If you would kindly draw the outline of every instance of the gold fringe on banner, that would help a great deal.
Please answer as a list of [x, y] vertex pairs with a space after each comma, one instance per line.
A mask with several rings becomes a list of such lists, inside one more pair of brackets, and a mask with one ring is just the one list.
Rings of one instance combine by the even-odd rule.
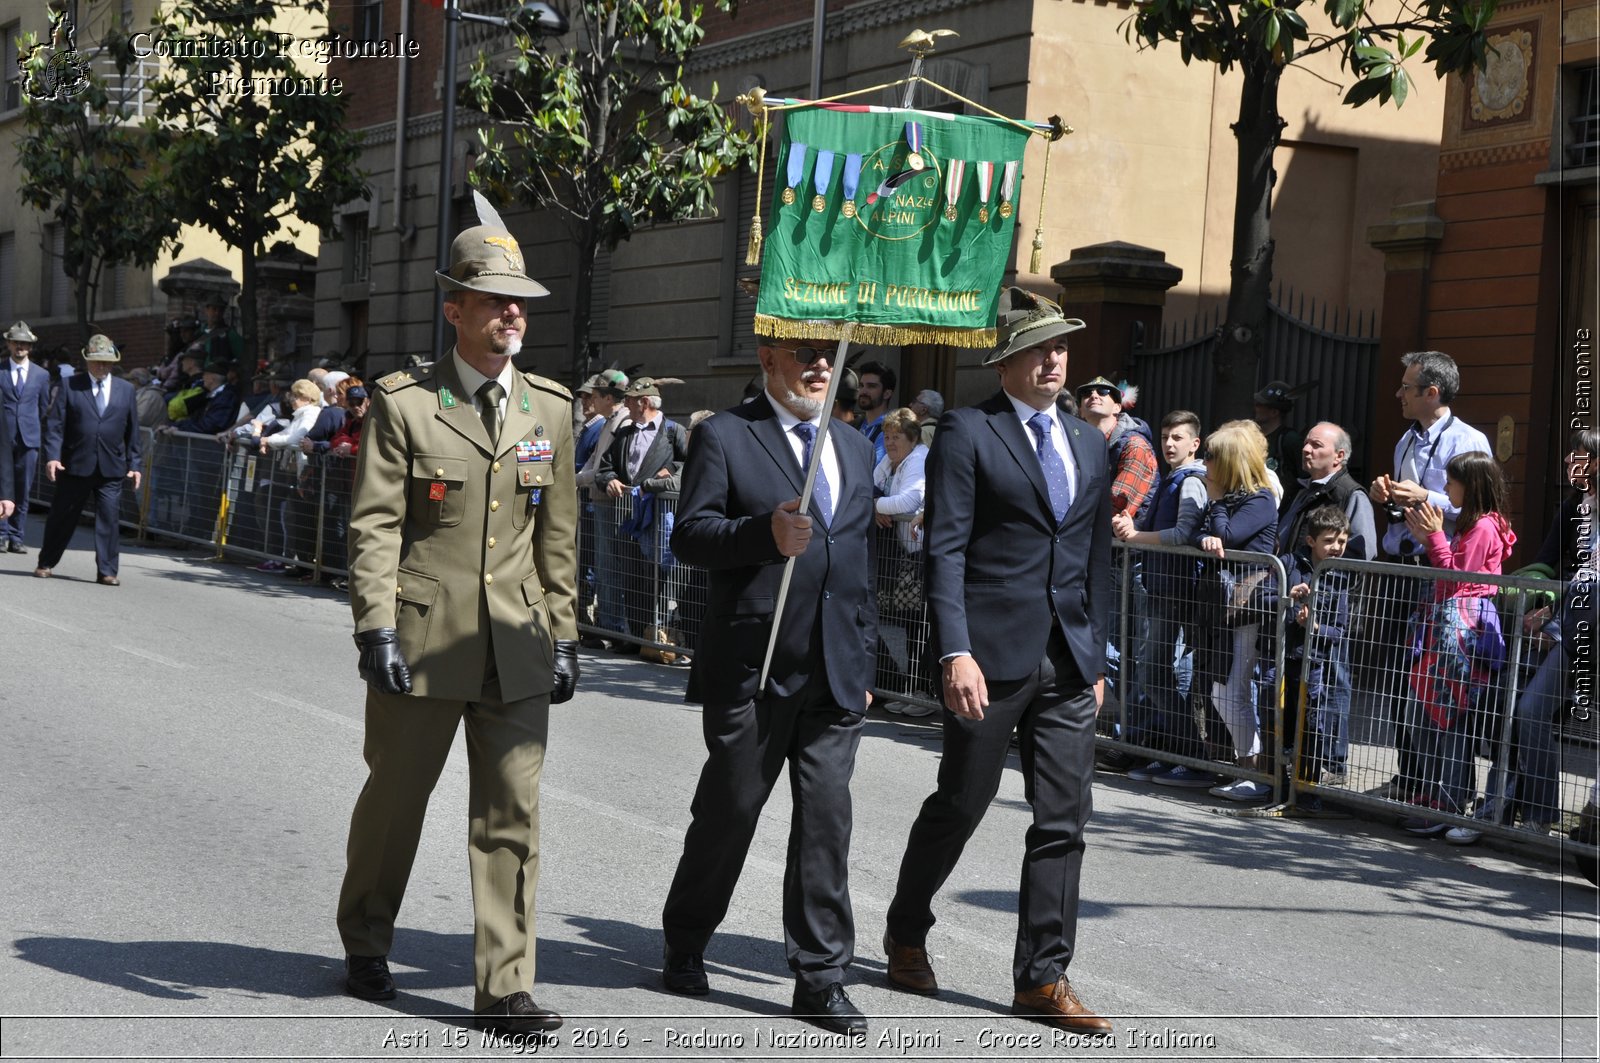
[[759, 137], [758, 180], [754, 213], [751, 224], [749, 241], [745, 263], [752, 266], [759, 264], [763, 235], [761, 215], [765, 164], [767, 152], [767, 133], [769, 122], [764, 115], [757, 115], [756, 120], [760, 126]]
[[935, 343], [970, 348], [993, 348], [997, 343], [996, 328], [970, 329], [928, 325], [890, 325], [810, 319], [792, 319], [757, 313], [754, 320], [755, 334], [780, 339], [840, 340], [848, 332], [849, 340], [866, 345], [895, 345]]

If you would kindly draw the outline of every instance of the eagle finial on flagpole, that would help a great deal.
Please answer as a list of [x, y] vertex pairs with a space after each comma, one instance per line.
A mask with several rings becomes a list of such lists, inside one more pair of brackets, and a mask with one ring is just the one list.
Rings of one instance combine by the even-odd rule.
[[948, 29], [938, 29], [931, 31], [915, 29], [902, 40], [897, 47], [911, 51], [914, 57], [919, 60], [934, 51], [937, 43], [937, 38], [945, 36], [960, 36], [956, 31]]

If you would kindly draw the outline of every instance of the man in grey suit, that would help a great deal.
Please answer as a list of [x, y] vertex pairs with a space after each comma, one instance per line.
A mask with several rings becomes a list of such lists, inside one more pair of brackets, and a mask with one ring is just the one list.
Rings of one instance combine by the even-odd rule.
[[1095, 720], [1102, 698], [1110, 593], [1110, 500], [1107, 450], [1102, 434], [1055, 407], [1067, 373], [1067, 334], [1085, 326], [1048, 301], [1012, 287], [1005, 294], [999, 325], [1000, 345], [984, 363], [996, 367], [1002, 390], [979, 406], [950, 411], [940, 421], [927, 469], [926, 592], [931, 624], [928, 654], [940, 663], [946, 710], [937, 790], [926, 800], [910, 833], [884, 940], [891, 986], [928, 995], [939, 989], [925, 949], [933, 922], [932, 902], [996, 794], [1015, 731], [1033, 820], [1026, 839], [1015, 955], [1013, 1012], [1082, 1033], [1107, 1033], [1113, 1026], [1081, 1003], [1066, 975], [1074, 950], [1084, 829], [1091, 811]]

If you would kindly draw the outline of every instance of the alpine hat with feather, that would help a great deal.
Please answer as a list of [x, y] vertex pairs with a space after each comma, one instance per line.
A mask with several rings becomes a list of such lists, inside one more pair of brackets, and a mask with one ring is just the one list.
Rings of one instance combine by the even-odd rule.
[[1065, 334], [1085, 328], [1087, 324], [1079, 319], [1065, 317], [1060, 307], [1052, 301], [1012, 285], [1002, 292], [1000, 310], [997, 321], [998, 346], [982, 361], [985, 366], [994, 365], [1017, 353]]
[[548, 289], [526, 274], [524, 260], [518, 244], [493, 208], [481, 194], [474, 190], [473, 196], [481, 224], [464, 230], [453, 239], [450, 249], [449, 269], [435, 273], [440, 289], [446, 291], [472, 291], [515, 298], [534, 298], [549, 295]]

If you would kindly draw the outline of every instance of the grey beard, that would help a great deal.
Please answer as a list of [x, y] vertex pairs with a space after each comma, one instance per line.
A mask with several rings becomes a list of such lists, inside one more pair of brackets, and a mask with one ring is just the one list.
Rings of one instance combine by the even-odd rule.
[[520, 353], [522, 348], [522, 337], [518, 336], [514, 336], [505, 342], [504, 349], [500, 352], [509, 357], [514, 357]]

